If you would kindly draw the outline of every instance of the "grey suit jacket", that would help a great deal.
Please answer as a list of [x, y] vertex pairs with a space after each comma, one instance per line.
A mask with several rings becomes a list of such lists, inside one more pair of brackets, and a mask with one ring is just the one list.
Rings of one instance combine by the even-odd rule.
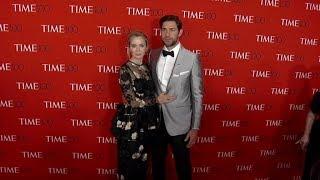
[[[202, 72], [200, 62], [198, 56], [190, 51], [182, 47], [181, 45], [176, 61], [170, 76], [166, 91], [170, 95], [176, 96], [176, 100], [172, 102], [161, 105], [163, 113], [165, 125], [168, 133], [172, 136], [180, 135], [187, 133], [191, 129], [199, 129], [202, 112], [203, 85], [202, 80]], [[149, 55], [149, 66], [156, 88], [158, 96], [162, 92], [160, 86], [159, 79], [157, 76], [157, 64], [161, 54], [162, 48], [160, 48], [151, 51]]]

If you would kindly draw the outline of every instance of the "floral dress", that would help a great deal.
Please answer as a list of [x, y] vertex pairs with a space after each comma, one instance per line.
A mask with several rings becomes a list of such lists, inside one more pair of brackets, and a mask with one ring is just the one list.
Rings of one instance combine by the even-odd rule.
[[123, 96], [126, 102], [122, 105], [118, 106], [118, 111], [122, 112], [120, 116], [117, 116], [116, 125], [118, 132], [117, 140], [118, 144], [118, 179], [122, 180], [137, 179], [146, 179], [148, 150], [148, 142], [152, 136], [156, 133], [160, 126], [159, 117], [159, 111], [155, 96], [155, 88], [149, 70], [145, 64], [139, 65], [129, 61], [122, 66], [121, 65], [119, 82]]
[[[303, 180], [318, 179], [319, 177], [319, 172], [317, 169], [320, 165], [320, 121], [319, 117], [320, 113], [320, 92], [318, 92], [314, 94], [314, 95], [310, 105], [310, 108], [313, 114], [315, 114], [315, 118], [312, 125], [311, 131], [309, 137], [309, 142], [307, 146], [305, 159], [303, 175], [301, 179]], [[314, 175], [315, 177], [312, 176]]]

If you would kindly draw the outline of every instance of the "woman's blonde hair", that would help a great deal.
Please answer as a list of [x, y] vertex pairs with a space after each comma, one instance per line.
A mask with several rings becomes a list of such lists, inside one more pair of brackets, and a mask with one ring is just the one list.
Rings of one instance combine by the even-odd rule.
[[148, 39], [147, 37], [143, 32], [139, 31], [132, 31], [128, 34], [127, 41], [128, 39], [128, 44], [127, 55], [130, 60], [130, 57], [131, 55], [129, 51], [131, 40], [136, 37], [141, 37], [145, 40], [146, 46], [147, 48], [148, 46]]
[[143, 32], [139, 31], [131, 31], [128, 35], [128, 46], [130, 46], [130, 41], [131, 43], [132, 38], [137, 37], [141, 37], [145, 40], [146, 44], [147, 47], [148, 45], [148, 39], [147, 37]]

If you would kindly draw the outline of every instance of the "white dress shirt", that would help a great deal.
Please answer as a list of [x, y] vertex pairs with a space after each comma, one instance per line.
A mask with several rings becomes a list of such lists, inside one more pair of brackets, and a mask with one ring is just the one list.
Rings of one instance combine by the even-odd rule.
[[[166, 92], [166, 89], [172, 72], [175, 62], [177, 58], [178, 53], [180, 49], [180, 43], [178, 43], [171, 51], [175, 52], [174, 53], [174, 57], [167, 55], [165, 58], [162, 53], [163, 52], [161, 52], [158, 63], [157, 64], [157, 73], [158, 81], [159, 81], [162, 92]], [[163, 50], [169, 51], [168, 50], [168, 49], [164, 46]]]

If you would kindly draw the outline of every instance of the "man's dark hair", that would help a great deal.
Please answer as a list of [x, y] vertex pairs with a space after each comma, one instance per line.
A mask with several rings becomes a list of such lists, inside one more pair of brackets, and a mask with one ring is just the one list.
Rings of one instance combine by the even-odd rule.
[[177, 27], [179, 31], [182, 29], [182, 23], [178, 16], [172, 15], [166, 15], [162, 17], [159, 22], [160, 28], [161, 28], [164, 22], [168, 21], [172, 21], [176, 22]]

